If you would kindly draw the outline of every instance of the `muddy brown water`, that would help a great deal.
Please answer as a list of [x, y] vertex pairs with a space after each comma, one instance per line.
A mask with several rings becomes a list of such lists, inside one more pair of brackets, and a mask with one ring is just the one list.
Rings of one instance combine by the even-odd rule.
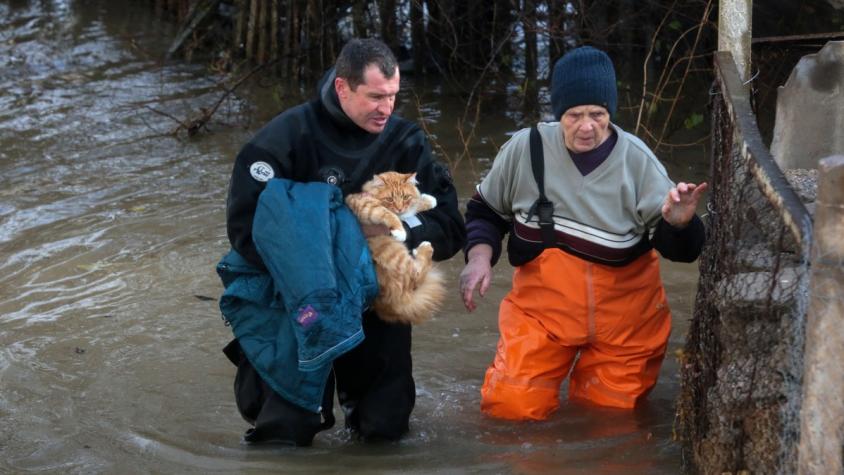
[[[675, 399], [680, 385], [674, 352], [683, 345], [696, 285], [697, 265], [664, 263], [663, 272], [676, 323], [659, 383], [644, 406], [631, 412], [564, 404], [550, 420], [536, 424], [493, 421], [479, 415], [479, 385], [496, 346], [496, 305], [509, 286], [511, 267], [497, 266], [492, 288], [475, 313], [466, 314], [455, 291], [462, 255], [442, 264], [454, 289], [441, 315], [414, 329], [414, 368], [418, 397], [408, 436], [398, 443], [370, 445], [353, 440], [343, 428], [340, 411], [336, 427], [318, 435], [312, 448], [250, 447], [239, 441], [246, 426], [237, 413], [232, 392], [234, 369], [219, 351], [232, 335], [221, 320], [216, 301], [222, 289], [213, 267], [228, 248], [224, 225], [225, 190], [233, 159], [241, 144], [276, 111], [265, 98], [273, 93], [258, 83], [243, 88], [240, 100], [227, 102], [209, 131], [187, 141], [156, 134], [169, 132], [176, 124], [145, 106], [182, 118], [219, 98], [217, 78], [201, 66], [156, 61], [175, 31], [151, 16], [151, 7], [141, 2], [10, 1], [0, 4], [0, 407], [0, 473], [222, 473], [313, 472], [674, 474], [680, 471], [680, 450], [672, 438]], [[495, 144], [500, 145], [517, 126], [505, 114], [487, 118], [472, 159], [459, 162], [453, 172], [464, 204], [491, 159]], [[421, 107], [439, 146], [449, 154], [462, 149], [449, 118], [460, 114], [454, 100], [435, 88], [416, 88], [426, 98]], [[675, 178], [701, 173], [678, 156], [666, 163]], [[404, 109], [415, 108], [413, 95], [403, 94]]]

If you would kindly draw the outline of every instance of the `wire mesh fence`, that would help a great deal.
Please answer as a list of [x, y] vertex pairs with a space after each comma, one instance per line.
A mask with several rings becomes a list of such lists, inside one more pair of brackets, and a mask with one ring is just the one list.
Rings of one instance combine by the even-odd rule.
[[[811, 240], [811, 218], [806, 206], [814, 197], [811, 171], [792, 172], [792, 185], [779, 169], [762, 143], [745, 91], [729, 55], [716, 58], [716, 81], [712, 89], [713, 149], [710, 198], [707, 207], [708, 241], [700, 260], [700, 278], [694, 313], [681, 364], [681, 391], [678, 402], [676, 428], [683, 446], [684, 464], [690, 471], [704, 473], [736, 473], [745, 470], [755, 473], [794, 473], [800, 424], [799, 412], [803, 369], [803, 347], [809, 284], [809, 244]], [[797, 194], [794, 187], [805, 190]]]

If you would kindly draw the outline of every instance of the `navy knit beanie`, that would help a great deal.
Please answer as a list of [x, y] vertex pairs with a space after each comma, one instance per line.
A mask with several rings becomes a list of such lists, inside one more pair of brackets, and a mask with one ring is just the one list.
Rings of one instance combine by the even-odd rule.
[[559, 120], [568, 108], [583, 105], [598, 105], [606, 108], [611, 117], [615, 114], [617, 103], [617, 89], [615, 72], [612, 62], [606, 53], [589, 46], [584, 46], [569, 51], [557, 61], [554, 67], [551, 84], [551, 100], [554, 117]]

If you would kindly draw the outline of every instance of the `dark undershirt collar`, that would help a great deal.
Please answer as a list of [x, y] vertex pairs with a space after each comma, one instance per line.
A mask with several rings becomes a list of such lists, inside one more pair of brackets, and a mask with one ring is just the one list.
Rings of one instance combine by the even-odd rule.
[[610, 126], [610, 136], [600, 145], [594, 149], [586, 152], [578, 153], [568, 150], [569, 154], [577, 168], [583, 176], [588, 175], [605, 161], [612, 151], [617, 141], [617, 135], [614, 129]]

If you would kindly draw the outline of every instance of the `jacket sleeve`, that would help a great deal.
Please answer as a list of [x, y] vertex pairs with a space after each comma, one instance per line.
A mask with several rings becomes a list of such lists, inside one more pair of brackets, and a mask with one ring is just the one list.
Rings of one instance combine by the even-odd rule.
[[[520, 179], [518, 165], [523, 159], [530, 157], [529, 129], [522, 129], [511, 137], [498, 151], [491, 168], [476, 189], [475, 193], [468, 203], [466, 209], [467, 245], [464, 250], [464, 258], [468, 259], [468, 253], [473, 246], [483, 243], [492, 246], [491, 266], [495, 266], [502, 253], [502, 239], [511, 230], [513, 221], [513, 197], [517, 183]], [[532, 175], [529, 180], [534, 181]]]
[[500, 258], [502, 251], [502, 239], [509, 230], [510, 224], [487, 205], [480, 194], [476, 192], [467, 204], [466, 215], [467, 243], [464, 250], [464, 257], [468, 262], [468, 252], [474, 246], [482, 243], [490, 245], [494, 251], [491, 259], [491, 265], [494, 266]]
[[700, 218], [696, 214], [684, 229], [675, 228], [661, 218], [657, 222], [651, 241], [654, 248], [665, 258], [672, 261], [690, 263], [697, 259], [701, 252], [706, 238], [705, 226]]
[[[262, 269], [266, 268], [253, 243], [252, 231], [254, 218], [259, 196], [266, 186], [267, 180], [274, 177], [279, 178], [285, 176], [282, 164], [287, 163], [288, 157], [280, 157], [250, 142], [240, 150], [235, 162], [230, 180], [226, 208], [227, 234], [232, 247], [252, 264]], [[266, 173], [266, 167], [272, 168], [272, 176], [267, 178], [259, 173], [262, 169]]]
[[463, 219], [458, 207], [457, 193], [448, 168], [443, 164], [433, 159], [427, 140], [422, 143], [417, 160], [416, 176], [421, 191], [434, 196], [437, 201], [437, 206], [433, 209], [418, 214], [420, 224], [412, 226], [405, 222], [405, 227], [408, 233], [407, 244], [410, 248], [414, 248], [424, 241], [430, 242], [434, 250], [433, 260], [440, 261], [449, 259], [464, 247], [466, 239], [466, 233]]

